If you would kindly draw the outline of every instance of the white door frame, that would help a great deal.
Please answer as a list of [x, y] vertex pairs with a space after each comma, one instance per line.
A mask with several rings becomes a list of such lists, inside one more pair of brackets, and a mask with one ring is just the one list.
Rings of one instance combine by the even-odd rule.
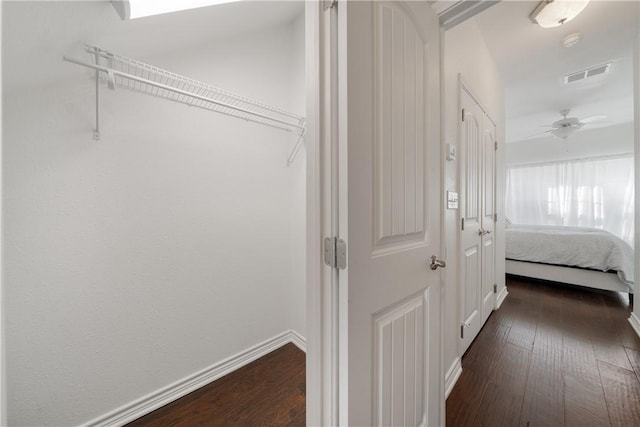
[[[323, 264], [323, 239], [328, 236], [347, 236], [348, 211], [337, 206], [347, 207], [347, 159], [346, 128], [338, 129], [338, 113], [346, 109], [346, 99], [339, 99], [338, 93], [346, 93], [346, 79], [338, 79], [338, 75], [346, 75], [346, 16], [341, 10], [344, 5], [341, 1], [334, 3], [330, 0], [307, 1], [305, 10], [307, 90], [307, 245], [307, 395], [307, 425], [348, 425], [348, 342], [347, 329], [348, 295], [347, 275]], [[444, 420], [444, 375], [441, 353], [439, 371], [439, 391], [442, 396], [440, 412]], [[442, 354], [442, 321], [438, 345]], [[445, 242], [441, 238], [441, 250]]]
[[307, 333], [306, 380], [306, 423], [313, 426], [338, 425], [338, 398], [346, 393], [339, 392], [340, 378], [338, 371], [338, 271], [323, 263], [323, 237], [338, 235], [338, 203], [337, 166], [337, 99], [336, 12], [329, 1], [307, 1], [305, 5], [306, 61], [306, 93], [307, 110], [306, 114], [307, 174], [307, 245], [306, 267]]

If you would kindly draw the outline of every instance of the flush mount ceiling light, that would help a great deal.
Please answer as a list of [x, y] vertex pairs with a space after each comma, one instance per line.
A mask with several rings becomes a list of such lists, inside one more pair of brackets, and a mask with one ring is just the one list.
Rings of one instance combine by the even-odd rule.
[[544, 0], [539, 4], [529, 16], [532, 22], [536, 23], [543, 28], [550, 28], [559, 26], [574, 19], [588, 4], [590, 0]]
[[112, 4], [122, 19], [127, 20], [179, 11], [232, 2], [241, 0], [112, 0]]

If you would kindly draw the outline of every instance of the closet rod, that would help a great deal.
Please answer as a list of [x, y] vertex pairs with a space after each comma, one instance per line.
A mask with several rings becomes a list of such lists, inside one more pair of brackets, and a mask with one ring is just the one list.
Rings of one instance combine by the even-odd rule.
[[305, 126], [292, 123], [286, 121], [229, 104], [199, 95], [157, 82], [123, 72], [99, 65], [87, 63], [63, 55], [63, 60], [72, 63], [103, 72], [109, 75], [115, 75], [142, 83], [185, 96], [189, 97], [247, 114], [267, 120], [285, 125], [285, 126], [295, 128], [304, 133]]

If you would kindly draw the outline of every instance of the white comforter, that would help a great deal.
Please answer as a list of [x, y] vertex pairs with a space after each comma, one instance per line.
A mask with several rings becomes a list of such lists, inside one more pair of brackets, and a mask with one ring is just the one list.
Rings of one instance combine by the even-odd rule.
[[633, 249], [625, 242], [619, 238], [603, 230], [587, 228], [552, 226], [514, 225], [506, 229], [506, 258], [516, 260], [579, 267], [605, 271], [616, 270], [620, 280], [627, 284], [633, 284], [634, 276], [634, 256]]

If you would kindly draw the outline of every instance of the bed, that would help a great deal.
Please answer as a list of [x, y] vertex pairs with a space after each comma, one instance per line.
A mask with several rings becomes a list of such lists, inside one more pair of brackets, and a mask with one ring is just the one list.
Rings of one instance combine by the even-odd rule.
[[552, 226], [522, 225], [513, 224], [506, 229], [506, 273], [509, 274], [620, 292], [632, 293], [634, 277], [634, 256], [633, 249], [621, 239], [605, 231], [590, 228]]

